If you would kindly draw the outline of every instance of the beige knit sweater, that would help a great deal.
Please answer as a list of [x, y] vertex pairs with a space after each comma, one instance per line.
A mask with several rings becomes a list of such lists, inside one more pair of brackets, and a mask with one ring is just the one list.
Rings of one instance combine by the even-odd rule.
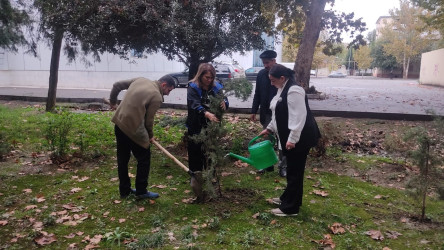
[[117, 97], [121, 91], [127, 89], [127, 91], [122, 101], [118, 107], [115, 114], [112, 119], [112, 122], [116, 124], [126, 135], [136, 143], [144, 148], [148, 148], [150, 143], [150, 138], [153, 138], [153, 129], [154, 117], [161, 104], [163, 101], [163, 96], [159, 82], [149, 80], [145, 78], [134, 78], [136, 79], [125, 80], [117, 82], [113, 85], [110, 96], [110, 103], [115, 105], [117, 101]]

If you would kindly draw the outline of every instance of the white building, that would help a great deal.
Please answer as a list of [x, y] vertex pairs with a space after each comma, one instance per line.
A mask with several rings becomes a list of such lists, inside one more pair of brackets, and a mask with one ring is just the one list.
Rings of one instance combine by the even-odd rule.
[[[170, 61], [162, 53], [150, 54], [144, 55], [142, 58], [132, 57], [128, 61], [112, 54], [106, 53], [101, 56], [101, 62], [94, 62], [91, 56], [89, 59], [93, 66], [88, 67], [82, 62], [78, 61], [69, 64], [67, 57], [62, 52], [60, 60], [58, 83], [58, 88], [102, 89], [110, 89], [113, 83], [119, 80], [143, 76], [150, 79], [157, 79], [168, 73], [179, 72], [185, 69], [185, 65], [179, 61]], [[11, 86], [17, 87], [26, 86], [44, 88], [48, 87], [50, 63], [51, 57], [51, 49], [44, 43], [39, 43], [37, 50], [39, 55], [37, 58], [21, 49], [16, 53], [5, 51], [0, 49], [0, 87]], [[258, 62], [257, 56], [261, 53], [257, 51], [250, 51], [242, 55], [239, 53], [235, 53], [230, 57], [223, 55], [215, 59], [215, 61], [226, 61], [231, 62], [235, 61], [241, 66], [246, 69], [252, 66]], [[281, 55], [281, 45], [275, 44], [273, 40], [268, 39], [267, 43], [271, 42], [278, 52], [278, 62]]]

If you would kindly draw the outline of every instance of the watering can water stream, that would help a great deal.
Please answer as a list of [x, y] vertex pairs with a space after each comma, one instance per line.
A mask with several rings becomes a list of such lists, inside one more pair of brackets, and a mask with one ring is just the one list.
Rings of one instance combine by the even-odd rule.
[[267, 168], [275, 164], [278, 160], [275, 152], [273, 146], [276, 140], [274, 136], [269, 135], [270, 140], [265, 140], [252, 145], [256, 140], [262, 137], [261, 135], [254, 138], [249, 142], [248, 146], [248, 150], [250, 154], [250, 158], [248, 158], [232, 153], [227, 154], [232, 157], [236, 158], [251, 165], [257, 169], [260, 170]]

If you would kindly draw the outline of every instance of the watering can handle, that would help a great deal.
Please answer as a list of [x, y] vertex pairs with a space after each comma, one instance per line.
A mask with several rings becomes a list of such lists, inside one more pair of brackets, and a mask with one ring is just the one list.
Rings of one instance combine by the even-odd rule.
[[[248, 147], [249, 147], [258, 139], [264, 136], [262, 135], [260, 135], [255, 137], [249, 142]], [[268, 136], [273, 146], [275, 144], [276, 140], [274, 136], [270, 134]]]

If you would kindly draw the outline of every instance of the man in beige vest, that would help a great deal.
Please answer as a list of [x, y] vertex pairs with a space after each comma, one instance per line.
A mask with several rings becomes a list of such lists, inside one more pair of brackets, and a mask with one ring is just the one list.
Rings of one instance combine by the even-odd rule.
[[[117, 147], [118, 175], [120, 183], [119, 185], [120, 197], [125, 198], [132, 193], [139, 199], [149, 198], [153, 199], [159, 197], [159, 194], [147, 190], [151, 154], [150, 145], [153, 139], [153, 129], [154, 117], [162, 102], [164, 95], [168, 95], [175, 87], [175, 81], [171, 76], [165, 75], [157, 81], [152, 81], [145, 78], [138, 78], [116, 82], [113, 86], [110, 96], [110, 104], [112, 108], [116, 108], [117, 98], [121, 90], [127, 90], [123, 100], [118, 106], [112, 121], [115, 125], [115, 132]], [[131, 189], [131, 182], [128, 173], [128, 163], [132, 152], [137, 161], [137, 171], [135, 185], [136, 189]]]

